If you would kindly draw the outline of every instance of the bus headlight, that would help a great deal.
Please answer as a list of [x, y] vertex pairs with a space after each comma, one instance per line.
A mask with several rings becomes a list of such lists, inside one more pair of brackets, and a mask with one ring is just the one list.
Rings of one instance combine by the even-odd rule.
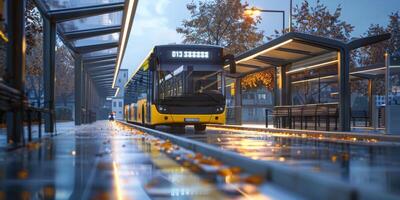
[[160, 111], [166, 111], [166, 108], [161, 106], [158, 107]]

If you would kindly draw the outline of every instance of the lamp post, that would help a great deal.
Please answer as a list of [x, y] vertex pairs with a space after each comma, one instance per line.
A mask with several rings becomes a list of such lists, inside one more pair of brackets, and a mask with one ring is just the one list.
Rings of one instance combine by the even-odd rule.
[[[263, 12], [264, 13], [282, 13], [283, 18], [282, 25], [282, 30], [284, 33], [285, 27], [285, 11], [283, 10], [269, 10], [261, 9], [254, 7], [245, 9], [244, 14], [250, 16], [254, 16], [258, 15]], [[293, 31], [292, 30], [292, 0], [290, 0], [290, 8], [289, 25], [289, 32]]]

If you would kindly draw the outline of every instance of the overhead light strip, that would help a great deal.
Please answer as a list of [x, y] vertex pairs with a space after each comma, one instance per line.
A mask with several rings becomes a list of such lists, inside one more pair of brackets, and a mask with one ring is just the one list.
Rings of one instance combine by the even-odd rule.
[[119, 49], [117, 62], [116, 67], [116, 69], [114, 73], [114, 77], [112, 87], [113, 88], [115, 87], [117, 76], [119, 72], [120, 66], [122, 61], [125, 48], [127, 42], [128, 36], [129, 33], [128, 28], [131, 24], [134, 17], [134, 16], [131, 15], [134, 13], [134, 7], [137, 2], [136, 1], [138, 0], [129, 0], [128, 5], [127, 12], [125, 17], [126, 21], [125, 21], [123, 29], [121, 33], [122, 34], [121, 45]]
[[328, 76], [320, 77], [309, 79], [297, 81], [292, 82], [292, 84], [296, 84], [300, 83], [309, 82], [321, 80], [333, 78], [337, 78], [337, 76], [335, 75], [332, 75]]
[[114, 97], [117, 97], [120, 90], [120, 88], [118, 86], [114, 95]]
[[372, 69], [364, 70], [352, 72], [349, 74], [357, 74], [371, 72], [382, 70], [386, 69], [386, 67], [379, 67], [381, 68], [376, 68]]
[[296, 69], [286, 72], [286, 74], [290, 74], [302, 71], [307, 70], [313, 69], [326, 66], [329, 65], [334, 64], [339, 62], [339, 60], [334, 60], [332, 61], [326, 62], [310, 66], [306, 67], [304, 67]]

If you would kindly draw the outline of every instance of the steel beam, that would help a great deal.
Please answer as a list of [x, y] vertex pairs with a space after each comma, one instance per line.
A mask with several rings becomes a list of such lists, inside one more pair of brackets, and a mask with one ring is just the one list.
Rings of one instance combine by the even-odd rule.
[[90, 72], [95, 71], [100, 71], [110, 69], [115, 69], [115, 65], [108, 65], [104, 66], [100, 66], [96, 67], [86, 68], [84, 69]]
[[26, 50], [25, 29], [25, 14], [26, 0], [20, 0], [18, 1], [7, 1], [7, 27], [9, 42], [7, 45], [7, 67], [6, 69], [7, 75], [5, 78], [6, 82], [12, 87], [20, 91], [21, 93], [21, 105], [12, 111], [7, 113], [7, 143], [11, 143], [15, 145], [19, 145], [24, 142], [23, 131], [23, 114], [24, 110], [22, 102], [24, 98], [23, 98], [25, 86], [25, 55]]
[[97, 56], [84, 57], [82, 58], [84, 63], [86, 64], [87, 63], [96, 62], [104, 60], [115, 59], [117, 58], [117, 54], [109, 54], [105, 55]]
[[75, 8], [71, 8], [52, 10], [48, 11], [47, 14], [51, 20], [52, 21], [56, 22], [60, 22], [72, 20], [87, 17], [104, 14], [113, 12], [122, 11], [124, 8], [125, 2], [119, 2], [115, 3], [103, 4], [98, 5], [82, 7]]
[[109, 80], [110, 77], [112, 77], [108, 74], [104, 75], [92, 76], [92, 79], [97, 81], [102, 80]]
[[108, 43], [98, 44], [83, 46], [75, 47], [75, 50], [79, 53], [81, 54], [86, 53], [97, 51], [118, 47], [119, 43], [117, 42], [110, 42]]
[[90, 68], [100, 66], [110, 65], [114, 65], [116, 64], [116, 60], [114, 59], [110, 60], [108, 60], [100, 61], [92, 63], [86, 64], [83, 66], [86, 68]]
[[50, 113], [46, 113], [44, 117], [45, 121], [45, 132], [54, 132], [55, 104], [54, 100], [55, 98], [54, 90], [55, 82], [55, 56], [56, 34], [56, 24], [45, 18], [43, 18], [43, 62], [44, 68], [43, 66], [44, 74], [44, 98], [45, 102], [44, 103], [45, 107], [50, 111]]
[[115, 69], [107, 69], [109, 70], [105, 70], [93, 72], [89, 72], [89, 75], [92, 77], [94, 77], [98, 75], [106, 75], [112, 73], [112, 75]]
[[76, 56], [75, 61], [75, 66], [74, 70], [75, 74], [75, 116], [75, 125], [81, 125], [82, 121], [81, 115], [82, 109], [82, 97], [81, 99], [82, 93], [82, 73], [83, 69], [82, 60], [80, 56]]
[[73, 31], [69, 32], [64, 32], [63, 34], [65, 39], [68, 40], [74, 40], [92, 37], [110, 34], [118, 32], [122, 31], [121, 30], [121, 26], [119, 25], [115, 26], [113, 26], [98, 28], [89, 29]]

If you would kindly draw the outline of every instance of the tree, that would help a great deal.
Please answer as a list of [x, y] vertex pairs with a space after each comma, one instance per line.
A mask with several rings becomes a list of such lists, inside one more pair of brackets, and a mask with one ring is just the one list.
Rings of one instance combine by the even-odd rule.
[[55, 74], [56, 78], [55, 89], [55, 93], [56, 99], [62, 102], [64, 106], [67, 106], [68, 101], [74, 94], [74, 61], [71, 54], [66, 46], [64, 45], [60, 42], [58, 42], [58, 44], [56, 48], [56, 69]]
[[29, 0], [27, 1], [25, 17], [26, 21], [26, 84], [26, 93], [33, 94], [34, 102], [40, 103], [43, 92], [43, 31], [42, 20], [41, 15], [38, 9], [37, 9], [33, 0]]
[[389, 14], [390, 22], [387, 28], [387, 32], [391, 33], [392, 35], [392, 36], [389, 42], [388, 50], [391, 52], [399, 51], [400, 49], [400, 18], [399, 11], [392, 13], [390, 16]]
[[178, 27], [176, 30], [178, 33], [183, 34], [184, 39], [182, 43], [195, 44], [206, 44], [217, 45], [225, 47], [226, 53], [236, 54], [258, 46], [262, 43], [264, 35], [263, 31], [258, 31], [256, 25], [262, 21], [260, 17], [253, 18], [248, 16], [243, 15], [245, 9], [248, 5], [247, 3], [243, 4], [238, 0], [204, 0], [197, 4], [193, 2], [186, 5], [191, 15], [190, 20], [183, 20], [182, 27]]
[[[384, 54], [389, 44], [388, 40], [383, 42], [377, 43], [375, 44], [360, 48], [356, 53], [357, 53], [356, 58], [356, 63], [362, 66], [367, 66], [372, 64], [383, 63], [384, 63]], [[383, 34], [387, 32], [387, 30], [383, 27], [378, 24], [371, 24], [367, 31], [366, 32], [363, 36], [368, 37]]]
[[[332, 14], [325, 5], [318, 0], [317, 1], [314, 7], [309, 4], [308, 0], [304, 0], [301, 4], [301, 6], [297, 5], [293, 8], [292, 25], [292, 31], [304, 33], [346, 41], [348, 41], [351, 37], [351, 33], [354, 29], [354, 26], [340, 19], [342, 10], [341, 5], [338, 5], [334, 12]], [[276, 30], [274, 35], [267, 38], [272, 39], [280, 36], [282, 33]], [[284, 31], [287, 32], [288, 30]]]
[[[400, 19], [399, 12], [389, 14], [389, 23], [386, 28], [381, 26], [377, 24], [372, 24], [363, 36], [366, 37], [387, 33], [391, 33], [392, 35], [391, 39], [378, 43], [361, 48], [356, 51], [356, 63], [361, 66], [366, 66], [376, 64], [380, 64], [384, 66], [385, 59], [384, 54], [387, 52], [392, 53], [400, 49]], [[379, 95], [383, 95], [385, 91], [385, 87], [384, 78], [380, 78], [374, 81], [374, 86], [375, 90], [374, 93]], [[365, 84], [360, 86], [357, 86], [357, 88], [366, 88]]]
[[246, 76], [241, 79], [241, 85], [243, 89], [247, 89], [256, 88], [260, 86], [261, 85], [266, 87], [266, 89], [271, 90], [274, 88], [274, 82], [273, 84], [274, 76], [274, 71], [273, 69], [269, 69], [261, 72], [250, 74]]

